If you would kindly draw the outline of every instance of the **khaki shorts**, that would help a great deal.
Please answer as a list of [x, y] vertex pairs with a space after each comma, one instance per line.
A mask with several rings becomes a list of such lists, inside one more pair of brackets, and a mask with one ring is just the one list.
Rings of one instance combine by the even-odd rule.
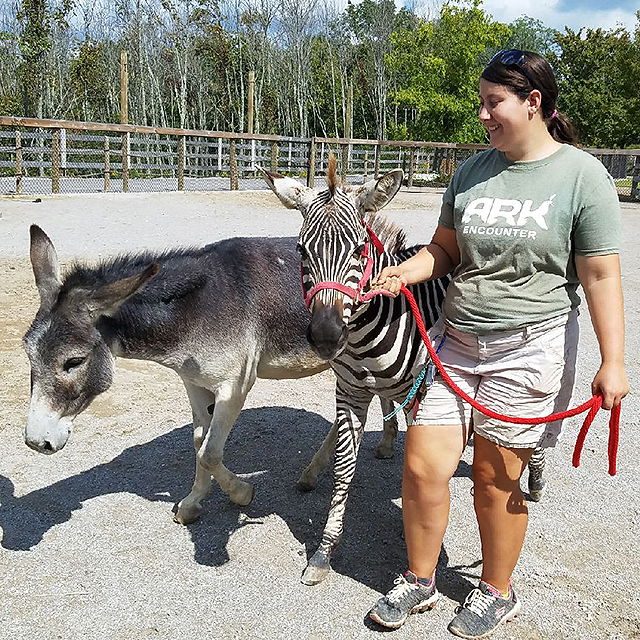
[[[437, 323], [429, 332], [435, 347], [439, 346], [444, 327], [444, 339], [439, 356], [446, 370], [457, 385], [482, 405], [502, 414], [517, 417], [539, 417], [566, 410], [570, 401], [574, 383], [579, 331], [578, 310], [519, 329], [481, 335], [465, 333], [441, 322]], [[556, 444], [561, 428], [561, 421], [537, 425], [514, 424], [486, 417], [460, 399], [437, 374], [434, 382], [424, 394], [414, 413], [410, 425], [466, 425], [485, 438], [502, 446], [512, 448], [552, 447]]]

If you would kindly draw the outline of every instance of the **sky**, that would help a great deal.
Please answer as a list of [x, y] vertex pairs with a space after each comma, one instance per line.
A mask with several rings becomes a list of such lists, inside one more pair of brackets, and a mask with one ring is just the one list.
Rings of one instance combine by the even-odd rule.
[[541, 20], [546, 26], [562, 31], [566, 25], [575, 31], [582, 27], [611, 29], [621, 25], [633, 33], [636, 23], [635, 12], [640, 10], [640, 0], [483, 0], [483, 7], [485, 11], [493, 16], [494, 20], [502, 22], [510, 22], [523, 15]]

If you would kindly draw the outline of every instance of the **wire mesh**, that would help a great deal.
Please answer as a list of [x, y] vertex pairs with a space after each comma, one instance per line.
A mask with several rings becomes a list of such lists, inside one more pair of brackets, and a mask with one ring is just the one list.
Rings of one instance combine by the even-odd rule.
[[[256, 169], [257, 165], [295, 178], [302, 182], [322, 186], [330, 153], [335, 154], [339, 174], [346, 183], [356, 185], [396, 168], [404, 169], [406, 183], [410, 186], [446, 186], [458, 167], [469, 157], [483, 149], [431, 144], [422, 146], [409, 142], [406, 146], [396, 143], [325, 141], [291, 138], [273, 140], [205, 136], [196, 134], [180, 136], [163, 133], [128, 133], [91, 131], [76, 129], [20, 127], [0, 131], [0, 192], [30, 194], [112, 192], [149, 192], [183, 190], [196, 191], [267, 188]], [[620, 195], [640, 199], [640, 153], [592, 150], [593, 155], [601, 161], [612, 176]]]

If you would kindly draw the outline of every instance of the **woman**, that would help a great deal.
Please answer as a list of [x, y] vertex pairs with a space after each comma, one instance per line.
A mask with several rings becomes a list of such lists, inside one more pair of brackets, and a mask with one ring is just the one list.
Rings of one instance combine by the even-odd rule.
[[[397, 295], [401, 287], [454, 272], [443, 308], [444, 323], [437, 338], [441, 360], [455, 382], [484, 405], [506, 415], [538, 418], [567, 408], [573, 382], [578, 336], [576, 288], [582, 285], [601, 354], [601, 365], [592, 383], [592, 393], [602, 395], [606, 410], [618, 404], [629, 390], [623, 360], [624, 329], [623, 304], [619, 259], [620, 212], [616, 191], [608, 173], [596, 159], [575, 147], [574, 131], [569, 120], [555, 109], [559, 89], [547, 60], [532, 52], [508, 49], [495, 55], [481, 75], [479, 118], [488, 133], [492, 148], [469, 158], [456, 173], [445, 194], [438, 226], [430, 244], [404, 263], [381, 271], [376, 285]], [[371, 619], [389, 628], [399, 628], [410, 613], [431, 608], [438, 598], [435, 570], [449, 515], [449, 485], [473, 426], [475, 434], [473, 467], [474, 505], [480, 533], [483, 564], [480, 585], [471, 592], [448, 628], [462, 638], [483, 638], [517, 613], [521, 605], [511, 585], [511, 576], [520, 554], [528, 521], [527, 508], [518, 483], [535, 447], [554, 446], [561, 424], [516, 425], [487, 418], [459, 400], [439, 377], [425, 393], [407, 433], [402, 489], [404, 530], [408, 553], [408, 569], [370, 612]]]

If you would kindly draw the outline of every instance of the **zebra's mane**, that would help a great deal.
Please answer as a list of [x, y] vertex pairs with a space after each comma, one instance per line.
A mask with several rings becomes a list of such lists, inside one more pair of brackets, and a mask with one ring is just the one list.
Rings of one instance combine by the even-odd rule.
[[384, 246], [386, 251], [393, 254], [398, 252], [406, 248], [406, 232], [396, 224], [388, 219], [385, 215], [378, 211], [365, 211], [364, 221], [368, 224]]
[[[405, 248], [406, 242], [406, 234], [398, 225], [391, 221], [378, 211], [365, 211], [364, 222], [369, 225], [389, 253], [395, 253]], [[340, 187], [346, 192], [354, 191], [352, 186], [343, 184], [337, 172], [337, 164], [335, 154], [330, 154], [328, 159], [326, 179], [331, 198], [333, 199], [337, 188]]]

